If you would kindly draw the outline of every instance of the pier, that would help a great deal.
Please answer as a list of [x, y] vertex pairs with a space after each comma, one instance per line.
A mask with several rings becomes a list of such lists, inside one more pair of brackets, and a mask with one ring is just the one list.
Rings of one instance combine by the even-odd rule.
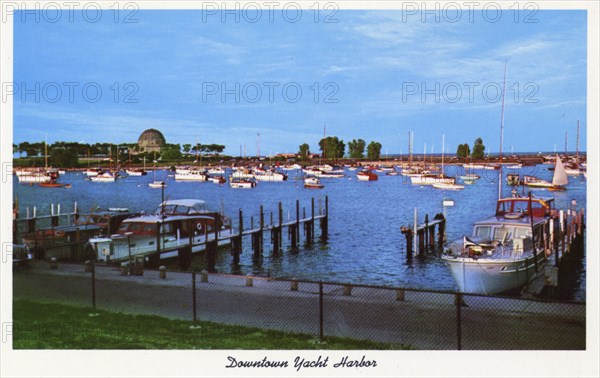
[[[417, 224], [417, 214], [415, 208], [415, 218], [413, 228], [401, 226], [401, 233], [406, 237], [406, 258], [408, 261], [412, 260], [414, 254], [418, 254], [419, 258], [428, 253], [441, 251], [446, 240], [445, 237], [446, 219], [443, 214], [439, 213], [435, 215], [433, 220], [429, 222], [429, 215], [425, 214], [425, 221], [421, 224]], [[436, 225], [437, 227], [437, 236], [436, 233]]]
[[[245, 228], [246, 220], [243, 210], [239, 208], [237, 226], [228, 231], [215, 226], [221, 222], [222, 216], [219, 212], [209, 213], [216, 221], [212, 230], [205, 229], [203, 239], [197, 240], [196, 235], [190, 233], [189, 240], [178, 239], [177, 247], [164, 248], [165, 242], [161, 227], [157, 227], [156, 238], [156, 252], [142, 254], [136, 254], [132, 257], [144, 257], [149, 267], [158, 268], [162, 256], [166, 254], [176, 256], [181, 270], [187, 270], [191, 265], [193, 252], [205, 251], [207, 264], [209, 272], [215, 272], [216, 260], [220, 245], [230, 243], [233, 264], [239, 264], [240, 256], [249, 236], [254, 259], [260, 259], [265, 251], [265, 236], [270, 234], [271, 253], [278, 257], [283, 251], [283, 238], [286, 227], [290, 249], [299, 249], [303, 234], [305, 246], [309, 246], [315, 243], [315, 229], [318, 223], [320, 230], [320, 241], [328, 240], [329, 206], [328, 196], [325, 196], [323, 205], [319, 200], [319, 207], [315, 210], [315, 198], [311, 198], [309, 213], [306, 207], [301, 208], [299, 199], [295, 203], [295, 218], [288, 211], [288, 219], [284, 220], [282, 203], [278, 201], [276, 213], [272, 211], [265, 212], [264, 207], [260, 206], [257, 218], [250, 216], [250, 228]], [[103, 229], [90, 221], [92, 217], [107, 217], [106, 235], [113, 235], [122, 219], [142, 214], [138, 213], [113, 211], [92, 212], [81, 215], [75, 201], [71, 212], [61, 213], [61, 205], [50, 204], [51, 214], [39, 215], [36, 207], [26, 209], [26, 218], [19, 218], [19, 213], [16, 207], [13, 216], [13, 240], [19, 244], [26, 235], [37, 259], [49, 259], [53, 257], [62, 260], [74, 261], [95, 260], [95, 254], [86, 247], [89, 238], [97, 235]], [[128, 241], [130, 248], [135, 245]]]

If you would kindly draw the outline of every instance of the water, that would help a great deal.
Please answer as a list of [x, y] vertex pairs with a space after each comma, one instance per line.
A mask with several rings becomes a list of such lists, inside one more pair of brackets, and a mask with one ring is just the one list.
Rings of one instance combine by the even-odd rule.
[[[380, 174], [378, 182], [358, 182], [354, 172], [346, 171], [347, 177], [340, 179], [324, 179], [325, 188], [320, 190], [304, 189], [301, 180], [294, 180], [299, 171], [291, 171], [289, 181], [281, 183], [260, 182], [255, 189], [231, 189], [228, 184], [220, 186], [213, 183], [175, 182], [171, 177], [166, 181], [165, 198], [193, 198], [204, 199], [212, 210], [225, 210], [237, 226], [238, 210], [243, 209], [245, 229], [250, 227], [250, 215], [258, 223], [259, 206], [264, 205], [265, 222], [269, 223], [272, 210], [274, 222], [278, 221], [277, 204], [283, 202], [283, 220], [295, 219], [295, 200], [300, 200], [301, 214], [306, 207], [306, 215], [310, 214], [310, 200], [315, 197], [315, 211], [324, 206], [324, 196], [329, 195], [329, 241], [325, 244], [317, 242], [312, 247], [290, 252], [286, 233], [284, 229], [284, 252], [278, 257], [271, 256], [270, 236], [265, 232], [264, 255], [261, 261], [253, 261], [250, 239], [246, 237], [239, 267], [231, 265], [232, 259], [228, 252], [220, 252], [215, 269], [222, 273], [268, 275], [278, 277], [441, 290], [456, 290], [455, 283], [444, 263], [437, 257], [431, 256], [423, 260], [416, 258], [410, 263], [406, 262], [405, 238], [400, 231], [400, 226], [412, 226], [414, 207], [418, 210], [419, 224], [427, 213], [432, 220], [435, 214], [443, 212], [442, 203], [444, 199], [453, 199], [455, 206], [446, 208], [448, 241], [471, 233], [473, 222], [494, 213], [498, 187], [498, 171], [476, 170], [482, 178], [462, 191], [444, 191], [429, 187], [412, 186], [408, 178], [401, 176], [387, 176]], [[71, 184], [72, 188], [51, 189], [14, 183], [14, 194], [18, 196], [21, 217], [25, 217], [25, 208], [37, 206], [38, 215], [49, 214], [51, 203], [61, 204], [63, 213], [72, 210], [73, 202], [77, 201], [81, 213], [95, 208], [126, 207], [130, 210], [152, 212], [161, 201], [161, 189], [149, 189], [147, 183], [153, 180], [153, 175], [129, 178], [112, 183], [93, 183], [85, 180], [82, 173], [69, 172], [59, 180]], [[562, 192], [551, 192], [541, 189], [531, 192], [542, 197], [554, 196], [557, 208], [567, 208], [575, 199], [577, 208], [586, 207], [586, 180], [581, 177], [570, 177], [569, 190]], [[568, 299], [585, 300], [585, 266], [584, 264], [572, 288], [564, 294]], [[552, 174], [547, 165], [521, 168], [520, 174], [529, 174], [551, 180]], [[446, 173], [450, 175], [464, 174], [463, 167], [447, 166]], [[195, 256], [194, 267], [201, 268], [204, 263], [202, 256]], [[165, 179], [167, 171], [157, 171], [156, 179]], [[510, 196], [511, 187], [503, 185], [504, 196]], [[315, 233], [318, 240], [319, 231], [317, 222]], [[517, 171], [504, 169], [504, 173]]]

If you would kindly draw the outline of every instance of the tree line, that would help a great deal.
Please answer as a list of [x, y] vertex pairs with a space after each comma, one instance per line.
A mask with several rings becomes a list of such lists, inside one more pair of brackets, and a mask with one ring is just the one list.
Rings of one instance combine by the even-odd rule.
[[[354, 139], [348, 143], [348, 153], [351, 158], [360, 159], [365, 158], [365, 147], [366, 149], [366, 158], [373, 160], [379, 160], [382, 146], [379, 142], [371, 141], [367, 147], [366, 141], [362, 139]], [[336, 136], [328, 136], [328, 137], [321, 139], [318, 144], [323, 158], [336, 160], [344, 157], [346, 150], [346, 144]], [[299, 146], [299, 156], [303, 159], [309, 158], [310, 152], [310, 146], [306, 143]]]

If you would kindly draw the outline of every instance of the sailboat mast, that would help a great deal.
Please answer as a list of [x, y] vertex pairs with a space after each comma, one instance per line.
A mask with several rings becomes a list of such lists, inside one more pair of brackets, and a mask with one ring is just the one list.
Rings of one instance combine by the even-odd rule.
[[445, 134], [442, 134], [442, 156], [441, 173], [443, 177], [444, 175], [444, 160], [445, 142]]
[[44, 145], [45, 151], [44, 150], [45, 162], [45, 167], [47, 170], [48, 166], [48, 161], [47, 144], [47, 134], [44, 141]]
[[579, 162], [579, 150], [578, 152], [579, 144], [579, 133], [580, 129], [579, 124], [579, 119], [577, 122], [577, 130], [576, 147], [576, 160], [578, 164]]
[[503, 140], [504, 118], [505, 96], [506, 75], [507, 67], [507, 63], [505, 60], [504, 74], [502, 94], [501, 117], [500, 140], [500, 148], [499, 155], [500, 163], [499, 167], [498, 192], [498, 199], [502, 199], [502, 160]]

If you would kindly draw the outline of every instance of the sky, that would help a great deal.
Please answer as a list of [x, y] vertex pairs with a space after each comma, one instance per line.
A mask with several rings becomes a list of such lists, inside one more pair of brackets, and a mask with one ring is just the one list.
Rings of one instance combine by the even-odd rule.
[[413, 153], [441, 153], [444, 134], [446, 152], [455, 152], [458, 144], [472, 142], [481, 136], [489, 153], [499, 152], [504, 70], [506, 66], [504, 125], [504, 152], [564, 150], [566, 132], [569, 150], [575, 150], [578, 119], [581, 126], [580, 152], [586, 150], [587, 15], [585, 11], [486, 12], [441, 12], [436, 16], [397, 11], [307, 10], [299, 14], [294, 9], [274, 12], [249, 10], [236, 13], [152, 10], [122, 11], [43, 13], [14, 13], [14, 141], [57, 141], [133, 143], [146, 128], [160, 129], [169, 143], [224, 144], [226, 154], [263, 155], [298, 151], [299, 144], [308, 143], [312, 152], [318, 152], [318, 142], [324, 134], [348, 141], [359, 138], [382, 143], [382, 153], [408, 153], [408, 131], [414, 132]]

